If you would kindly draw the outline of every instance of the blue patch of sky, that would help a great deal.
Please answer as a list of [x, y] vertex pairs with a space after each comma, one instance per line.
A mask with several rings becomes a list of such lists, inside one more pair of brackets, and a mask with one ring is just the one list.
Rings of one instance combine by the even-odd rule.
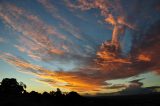
[[131, 34], [129, 29], [126, 29], [125, 31], [125, 35], [121, 36], [124, 38], [122, 39], [121, 40], [121, 45], [122, 51], [122, 55], [127, 56], [131, 49], [132, 43], [132, 36], [134, 35]]

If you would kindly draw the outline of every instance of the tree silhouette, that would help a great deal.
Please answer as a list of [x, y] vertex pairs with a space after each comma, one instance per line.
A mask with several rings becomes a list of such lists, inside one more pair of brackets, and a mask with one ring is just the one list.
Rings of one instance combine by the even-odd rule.
[[49, 93], [52, 97], [53, 95], [54, 97], [55, 91], [51, 91]]
[[72, 98], [79, 97], [81, 96], [76, 92], [72, 91], [68, 93], [67, 96]]
[[54, 96], [58, 97], [62, 97], [62, 93], [60, 89], [58, 87], [57, 90], [54, 94]]
[[[46, 92], [43, 92], [42, 94], [35, 91], [33, 91], [29, 92], [25, 91], [26, 86], [25, 84], [21, 82], [17, 82], [17, 80], [13, 78], [9, 79], [10, 78], [4, 78], [0, 84], [0, 106], [88, 106], [86, 105], [92, 106], [94, 105], [103, 106], [107, 104], [110, 105], [123, 105], [125, 104], [130, 106], [140, 105], [147, 105], [160, 106], [159, 99], [157, 98], [160, 98], [160, 93], [156, 92], [148, 95], [133, 95], [129, 96], [129, 95], [122, 96], [118, 96], [96, 97], [97, 98], [91, 97], [85, 97], [81, 96], [76, 92], [73, 91], [69, 92], [60, 92], [62, 91], [58, 88], [57, 87], [57, 91], [51, 91], [50, 93]], [[127, 103], [128, 101], [128, 104], [125, 103]], [[136, 103], [135, 101], [136, 99]]]
[[50, 97], [51, 96], [50, 93], [46, 92], [43, 92], [42, 96], [43, 95], [45, 97]]
[[29, 94], [29, 96], [33, 97], [37, 97], [41, 96], [41, 94], [35, 91], [31, 91]]
[[19, 84], [16, 79], [12, 78], [11, 79], [7, 78], [6, 78], [2, 80], [0, 87], [0, 94], [5, 95], [21, 95], [24, 91], [25, 93], [26, 85], [25, 84], [21, 82]]

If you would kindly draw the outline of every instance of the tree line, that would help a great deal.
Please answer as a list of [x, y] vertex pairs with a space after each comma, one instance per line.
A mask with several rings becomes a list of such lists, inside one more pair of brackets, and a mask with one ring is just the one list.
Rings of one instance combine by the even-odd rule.
[[78, 93], [73, 91], [66, 93], [67, 92], [63, 93], [58, 87], [56, 91], [47, 92], [43, 92], [42, 94], [35, 91], [27, 92], [26, 89], [27, 88], [26, 84], [25, 84], [22, 82], [16, 82], [18, 81], [14, 78], [4, 78], [0, 83], [0, 97], [13, 96], [25, 96], [40, 97], [40, 96], [47, 97], [58, 97], [56, 98], [61, 97], [81, 97]]

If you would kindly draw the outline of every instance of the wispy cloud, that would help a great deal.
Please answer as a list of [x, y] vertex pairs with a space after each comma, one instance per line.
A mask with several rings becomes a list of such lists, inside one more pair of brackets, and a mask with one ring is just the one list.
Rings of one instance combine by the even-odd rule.
[[60, 71], [60, 72], [52, 70], [49, 70], [40, 66], [32, 64], [29, 62], [25, 60], [15, 56], [9, 53], [1, 53], [1, 58], [12, 65], [16, 66], [21, 69], [18, 71], [30, 74], [37, 76], [37, 80], [42, 81], [46, 83], [51, 85], [56, 88], [57, 87], [61, 87], [59, 88], [70, 90], [74, 90], [83, 92], [86, 91], [90, 91], [98, 89], [100, 89], [99, 79], [98, 79], [95, 81], [93, 81], [93, 79], [89, 77], [86, 77], [76, 72], [66, 72]]
[[30, 56], [34, 57], [38, 57], [41, 58], [43, 54], [44, 55], [49, 53], [59, 55], [63, 54], [65, 52], [61, 49], [63, 48], [58, 48], [56, 44], [55, 46], [53, 39], [50, 38], [61, 39], [66, 39], [66, 37], [62, 34], [57, 31], [53, 26], [48, 25], [38, 17], [28, 12], [23, 9], [11, 4], [3, 3], [5, 4], [1, 4], [0, 9], [0, 17], [3, 19], [4, 23], [5, 23], [12, 27], [13, 29], [14, 30], [21, 33], [23, 35], [19, 36], [19, 40], [18, 40], [20, 45], [18, 46], [14, 46], [16, 47], [21, 51], [25, 52]]
[[[82, 31], [80, 27], [74, 24], [75, 23], [68, 19], [67, 16], [63, 15], [65, 14], [61, 12], [59, 8], [58, 9], [55, 3], [50, 0], [37, 0], [51, 16], [59, 22], [59, 27], [64, 31], [68, 32], [69, 37], [66, 38], [68, 38], [71, 43], [72, 44], [70, 44], [66, 46], [65, 44], [65, 49], [67, 46], [67, 50], [70, 51], [71, 54], [76, 54], [76, 55], [80, 53], [80, 55], [87, 55], [92, 52], [93, 55], [93, 51], [95, 51], [95, 50], [92, 46], [91, 44], [90, 46], [91, 40], [85, 36], [88, 36]], [[88, 44], [83, 46], [77, 43], [76, 41], [81, 42], [82, 43], [87, 42]], [[76, 40], [75, 42], [73, 39], [69, 39], [70, 37], [72, 38], [72, 37], [76, 38]], [[73, 12], [72, 14], [73, 16], [71, 17], [75, 18], [76, 14], [75, 16]], [[81, 49], [83, 49], [84, 52], [82, 53]], [[63, 6], [66, 6], [64, 2]], [[88, 49], [89, 46], [92, 49]]]
[[1, 43], [5, 42], [4, 38], [0, 37], [0, 43]]
[[60, 14], [58, 8], [57, 10], [56, 6], [54, 6], [53, 2], [52, 4], [50, 0], [38, 0], [38, 2], [42, 4], [47, 11], [51, 14], [53, 18], [55, 18], [61, 22], [61, 29], [62, 27], [64, 31], [65, 30], [71, 34], [78, 39], [84, 39], [82, 38], [83, 36], [81, 34], [81, 32], [78, 27], [75, 26]]
[[[27, 54], [30, 57], [37, 60], [50, 61], [54, 60], [58, 60], [59, 62], [70, 61], [80, 61], [76, 59], [78, 58], [82, 58], [79, 60], [82, 60], [89, 57], [88, 52], [90, 49], [85, 48], [89, 50], [82, 53], [80, 45], [78, 45], [65, 35], [59, 32], [57, 28], [55, 26], [47, 24], [46, 22], [39, 17], [32, 13], [28, 11], [13, 4], [6, 3], [2, 3], [0, 7], [0, 12], [1, 10], [0, 16], [4, 22], [6, 24], [12, 28], [14, 30], [21, 33], [21, 34], [18, 38], [18, 43], [14, 45], [18, 50], [22, 52]], [[44, 6], [52, 15], [53, 16], [60, 20], [66, 27], [65, 29], [69, 28], [69, 30], [74, 31], [73, 35], [77, 35], [80, 37], [79, 30], [75, 27], [64, 18], [58, 14], [54, 8], [54, 6], [47, 1], [41, 1]]]

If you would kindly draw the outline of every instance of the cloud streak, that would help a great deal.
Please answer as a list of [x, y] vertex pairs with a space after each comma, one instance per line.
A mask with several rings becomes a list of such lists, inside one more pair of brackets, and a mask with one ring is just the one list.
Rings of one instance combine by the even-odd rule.
[[39, 3], [42, 4], [43, 7], [51, 14], [53, 18], [55, 18], [59, 21], [61, 22], [61, 28], [65, 30], [71, 34], [76, 38], [82, 40], [83, 39], [81, 35], [82, 32], [77, 28], [79, 27], [76, 27], [72, 24], [68, 21], [70, 20], [68, 20], [61, 15], [58, 10], [54, 5], [55, 4], [52, 4], [50, 0], [38, 0]]
[[12, 65], [16, 66], [20, 69], [19, 72], [21, 72], [34, 75], [37, 76], [37, 80], [42, 81], [56, 88], [57, 87], [59, 87], [63, 89], [71, 90], [75, 90], [81, 92], [93, 91], [94, 90], [100, 89], [100, 82], [98, 78], [97, 81], [92, 81], [94, 80], [89, 77], [86, 77], [82, 75], [75, 72], [68, 72], [49, 70], [45, 68], [41, 67], [37, 65], [32, 64], [25, 60], [17, 57], [9, 53], [1, 53], [1, 59], [2, 59]]
[[61, 49], [63, 48], [57, 48], [57, 47], [54, 43], [54, 41], [50, 38], [61, 39], [66, 39], [66, 37], [62, 34], [57, 31], [53, 26], [48, 25], [38, 17], [28, 12], [23, 9], [11, 4], [3, 3], [0, 6], [0, 16], [6, 24], [12, 27], [13, 29], [14, 30], [21, 33], [23, 35], [19, 36], [19, 42], [20, 46], [16, 45], [15, 47], [21, 51], [25, 52], [30, 56], [33, 58], [35, 57], [42, 58], [44, 57], [40, 54], [46, 55], [51, 54], [61, 55], [65, 52]]

